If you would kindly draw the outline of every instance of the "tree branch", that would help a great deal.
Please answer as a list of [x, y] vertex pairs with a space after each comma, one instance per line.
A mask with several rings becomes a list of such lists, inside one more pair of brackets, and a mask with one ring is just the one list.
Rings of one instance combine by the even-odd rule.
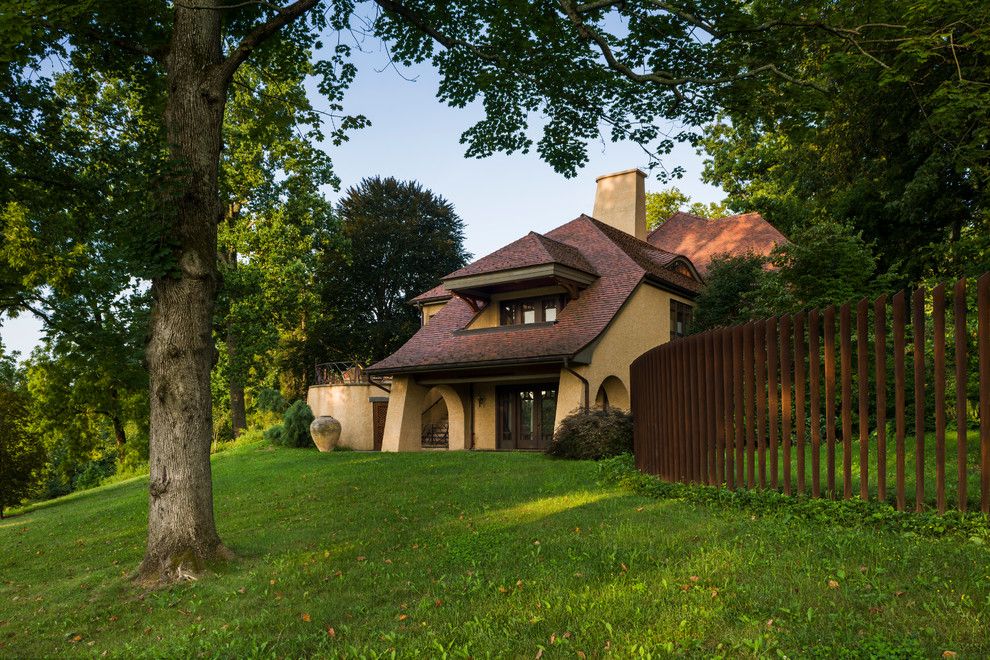
[[[237, 69], [250, 55], [254, 50], [284, 27], [297, 19], [317, 5], [320, 0], [298, 0], [291, 4], [277, 9], [275, 14], [271, 19], [255, 28], [244, 37], [238, 45], [226, 58], [213, 73], [213, 82], [224, 88], [230, 83]], [[225, 9], [221, 6], [216, 9]]]

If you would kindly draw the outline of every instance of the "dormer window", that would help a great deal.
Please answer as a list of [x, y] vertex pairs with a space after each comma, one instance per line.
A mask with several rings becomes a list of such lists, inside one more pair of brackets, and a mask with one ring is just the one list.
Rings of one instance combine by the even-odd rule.
[[564, 296], [557, 295], [534, 298], [518, 299], [504, 301], [500, 303], [500, 326], [556, 322], [558, 311], [564, 307]]

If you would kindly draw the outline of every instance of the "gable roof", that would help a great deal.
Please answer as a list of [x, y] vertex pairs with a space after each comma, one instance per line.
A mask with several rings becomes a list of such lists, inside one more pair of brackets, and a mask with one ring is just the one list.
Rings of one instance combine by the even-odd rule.
[[416, 296], [408, 301], [411, 304], [421, 304], [430, 302], [446, 300], [452, 297], [451, 292], [447, 289], [445, 285], [442, 283], [425, 292]]
[[[456, 272], [468, 270], [468, 274], [487, 271], [469, 270], [484, 262], [483, 269], [506, 263], [518, 264], [525, 254], [547, 258], [530, 252], [544, 250], [554, 258], [579, 258], [599, 276], [559, 312], [556, 323], [507, 326], [470, 330], [464, 329], [476, 315], [467, 301], [454, 297], [404, 345], [391, 355], [367, 369], [370, 374], [393, 374], [436, 369], [492, 365], [519, 362], [561, 361], [576, 355], [599, 337], [639, 284], [647, 278], [687, 297], [693, 297], [700, 289], [700, 282], [664, 267], [684, 258], [661, 250], [583, 214], [543, 236], [534, 233]], [[512, 258], [503, 260], [507, 248], [519, 244], [509, 254]], [[435, 288], [425, 294], [437, 295]], [[488, 258], [503, 252], [499, 259]]]
[[740, 254], [749, 252], [767, 256], [777, 244], [788, 242], [786, 237], [758, 213], [746, 213], [728, 216], [714, 220], [709, 220], [686, 212], [677, 212], [648, 235], [647, 241], [656, 247], [688, 257], [702, 275], [706, 274], [711, 258], [720, 253]]
[[447, 280], [485, 273], [489, 273], [554, 263], [564, 265], [594, 275], [598, 274], [594, 268], [576, 248], [531, 231], [529, 234], [458, 270], [445, 276], [443, 280]]

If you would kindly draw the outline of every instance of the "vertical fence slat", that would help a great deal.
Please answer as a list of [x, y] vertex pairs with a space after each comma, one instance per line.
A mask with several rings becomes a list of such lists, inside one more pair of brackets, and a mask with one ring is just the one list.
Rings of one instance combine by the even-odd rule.
[[722, 485], [724, 477], [724, 462], [723, 453], [725, 428], [724, 423], [724, 400], [722, 396], [722, 365], [723, 361], [721, 337], [721, 330], [713, 330], [711, 334], [714, 359], [714, 395], [715, 407], [714, 414], [716, 429], [714, 455], [714, 476], [716, 485]]
[[714, 351], [711, 331], [703, 334], [704, 360], [703, 376], [704, 380], [703, 406], [706, 429], [705, 440], [705, 484], [714, 485], [714, 454], [715, 432], [714, 395], [714, 376], [713, 372], [714, 356]]
[[687, 413], [688, 405], [688, 394], [686, 385], [688, 381], [687, 369], [686, 340], [682, 338], [677, 343], [678, 363], [678, 376], [676, 380], [676, 389], [678, 393], [679, 405], [678, 415], [681, 421], [680, 428], [680, 438], [677, 444], [679, 456], [679, 478], [686, 483], [690, 483], [690, 454], [688, 450], [688, 446], [691, 429], [690, 425], [691, 421]]
[[826, 433], [826, 447], [827, 490], [830, 497], [834, 497], [836, 489], [835, 479], [836, 461], [835, 449], [836, 435], [835, 402], [835, 306], [829, 306], [824, 312], [824, 361], [825, 383]]
[[809, 422], [811, 431], [812, 467], [812, 497], [816, 498], [820, 497], [820, 480], [821, 474], [820, 463], [821, 427], [820, 404], [821, 397], [820, 386], [820, 365], [821, 361], [819, 332], [820, 322], [818, 310], [811, 310], [809, 317], [809, 347], [808, 351], [809, 359], [809, 390], [810, 401]]
[[767, 326], [766, 321], [759, 321], [756, 325], [756, 441], [758, 456], [760, 484], [760, 488], [767, 487], [767, 339]]
[[777, 386], [778, 380], [778, 347], [777, 318], [772, 318], [767, 321], [766, 330], [767, 360], [768, 417], [770, 452], [770, 484], [772, 489], [778, 489], [778, 445], [779, 441], [778, 428], [778, 390]]
[[797, 473], [797, 492], [802, 495], [805, 491], [806, 482], [805, 475], [805, 435], [806, 429], [805, 406], [805, 396], [806, 392], [805, 379], [804, 347], [805, 337], [805, 313], [801, 312], [794, 317], [794, 340], [795, 398]]
[[852, 452], [852, 412], [851, 391], [852, 387], [851, 376], [851, 311], [850, 306], [847, 302], [840, 307], [840, 345], [841, 379], [841, 411], [843, 462], [843, 499], [850, 499], [852, 492], [851, 458]]
[[877, 447], [877, 497], [880, 502], [886, 501], [886, 394], [886, 296], [882, 295], [874, 301], [875, 368], [876, 408]]
[[977, 280], [978, 302], [978, 344], [979, 374], [979, 402], [981, 462], [981, 509], [984, 514], [990, 514], [990, 273], [985, 273]]
[[857, 366], [858, 400], [859, 460], [860, 498], [866, 501], [869, 497], [869, 406], [868, 402], [870, 381], [868, 369], [868, 325], [869, 301], [864, 297], [857, 305], [856, 319], [857, 327]]
[[744, 473], [744, 413], [743, 390], [743, 341], [744, 331], [742, 326], [737, 326], [733, 332], [733, 382], [734, 396], [735, 430], [734, 437], [736, 481], [737, 487], [745, 486]]
[[945, 286], [940, 284], [932, 291], [932, 310], [934, 330], [933, 345], [934, 372], [933, 376], [935, 392], [935, 422], [936, 444], [935, 452], [936, 464], [936, 505], [939, 513], [944, 513], [946, 505], [945, 498]]
[[753, 382], [755, 369], [754, 360], [754, 328], [755, 324], [751, 322], [744, 325], [744, 386], [745, 416], [746, 468], [746, 483], [748, 488], [752, 488], [755, 483], [755, 411], [754, 388]]
[[967, 350], [968, 332], [966, 321], [966, 279], [959, 279], [954, 288], [954, 332], [955, 356], [957, 459], [957, 508], [965, 513], [968, 504], [967, 481], [967, 394], [968, 376], [967, 372], [968, 362]]
[[708, 454], [708, 446], [707, 437], [708, 427], [706, 411], [708, 410], [705, 397], [707, 390], [706, 377], [704, 349], [705, 345], [703, 335], [698, 335], [692, 348], [695, 354], [694, 365], [698, 373], [697, 382], [697, 391], [695, 395], [696, 405], [695, 414], [698, 425], [697, 437], [699, 470], [698, 475], [699, 483], [708, 484], [707, 458]]
[[722, 372], [723, 376], [724, 425], [725, 429], [724, 442], [724, 478], [729, 489], [734, 488], [734, 471], [732, 441], [733, 433], [732, 383], [731, 379], [732, 369], [732, 333], [730, 329], [726, 328], [721, 331], [723, 363]]
[[792, 401], [791, 388], [791, 319], [788, 315], [780, 318], [780, 360], [781, 382], [781, 437], [783, 470], [782, 468], [783, 489], [785, 494], [791, 495], [791, 405]]
[[690, 431], [688, 442], [689, 481], [693, 483], [700, 483], [700, 462], [699, 458], [700, 434], [698, 408], [698, 374], [695, 367], [696, 343], [696, 337], [692, 336], [687, 339], [685, 350], [685, 362], [688, 377], [686, 381], [688, 384], [686, 412], [689, 416], [690, 422]]
[[905, 508], [905, 437], [906, 433], [905, 402], [905, 293], [901, 291], [893, 296], [894, 373], [895, 400], [896, 478], [896, 508], [902, 512]]
[[922, 511], [924, 503], [924, 483], [925, 479], [924, 468], [925, 442], [924, 432], [925, 428], [925, 399], [926, 395], [925, 380], [925, 289], [921, 287], [914, 292], [912, 299], [914, 367], [915, 419], [915, 439], [916, 443], [915, 458], [916, 475], [915, 492], [915, 511]]

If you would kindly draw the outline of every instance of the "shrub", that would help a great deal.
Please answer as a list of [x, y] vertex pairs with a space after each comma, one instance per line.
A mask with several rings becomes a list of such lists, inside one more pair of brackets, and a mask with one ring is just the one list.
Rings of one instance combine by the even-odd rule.
[[282, 424], [277, 424], [266, 429], [263, 434], [264, 440], [274, 445], [283, 445], [284, 427]]
[[591, 459], [596, 460], [631, 452], [633, 448], [632, 425], [632, 417], [630, 413], [616, 409], [592, 409], [571, 414], [562, 421], [547, 451], [550, 456], [573, 459]]
[[265, 432], [265, 438], [274, 444], [296, 448], [313, 447], [309, 429], [310, 425], [314, 419], [314, 415], [308, 405], [303, 400], [297, 400], [285, 411], [282, 424], [271, 428]]

